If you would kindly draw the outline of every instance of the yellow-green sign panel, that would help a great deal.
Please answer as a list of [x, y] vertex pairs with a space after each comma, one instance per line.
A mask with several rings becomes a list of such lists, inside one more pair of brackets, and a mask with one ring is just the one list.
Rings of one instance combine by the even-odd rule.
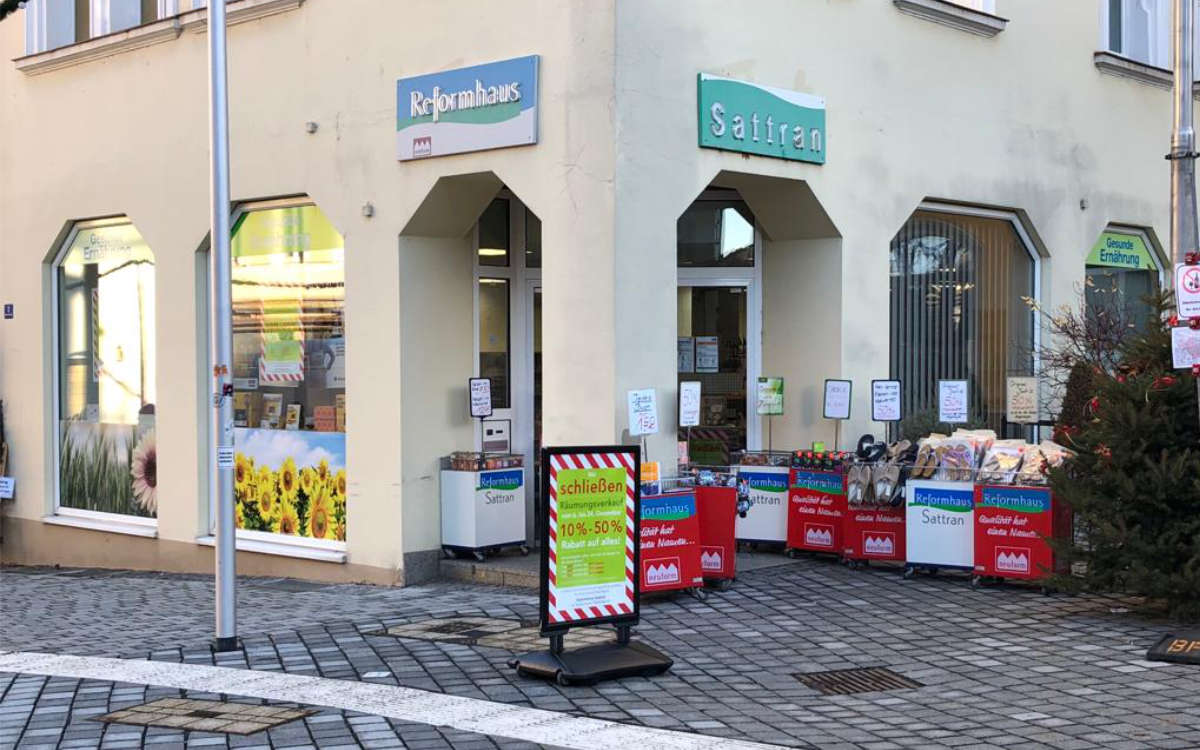
[[557, 585], [560, 590], [578, 586], [624, 582], [626, 575], [626, 468], [618, 468], [560, 470], [557, 476], [558, 496]]
[[1086, 265], [1121, 268], [1136, 270], [1157, 270], [1152, 254], [1142, 237], [1138, 235], [1106, 231], [1101, 236], [1087, 257]]

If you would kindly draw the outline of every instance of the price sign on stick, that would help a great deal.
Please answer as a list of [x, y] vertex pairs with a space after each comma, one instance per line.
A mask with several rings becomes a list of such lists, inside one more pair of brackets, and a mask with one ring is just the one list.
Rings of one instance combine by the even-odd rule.
[[852, 383], [848, 380], [825, 379], [823, 415], [825, 419], [846, 420], [850, 418]]
[[700, 424], [701, 384], [697, 381], [684, 381], [679, 384], [679, 425], [685, 427], [696, 426]]
[[628, 405], [629, 431], [631, 436], [639, 436], [658, 433], [659, 429], [657, 413], [655, 390], [651, 388], [647, 389], [632, 390], [628, 392]]
[[901, 406], [901, 380], [872, 380], [872, 420], [879, 422], [900, 421], [902, 417]]
[[951, 424], [968, 422], [968, 409], [969, 401], [968, 380], [939, 380], [938, 387], [939, 421]]
[[1008, 421], [1015, 424], [1032, 424], [1038, 422], [1039, 412], [1039, 394], [1038, 379], [1034, 377], [1007, 377], [1006, 411]]
[[469, 378], [470, 406], [471, 418], [486, 418], [492, 416], [493, 412], [491, 392], [491, 382], [489, 378]]

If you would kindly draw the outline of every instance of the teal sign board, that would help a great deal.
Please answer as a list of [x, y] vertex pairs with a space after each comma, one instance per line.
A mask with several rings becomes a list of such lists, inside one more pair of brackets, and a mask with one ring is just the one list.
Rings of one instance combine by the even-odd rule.
[[701, 73], [698, 77], [698, 116], [699, 146], [704, 147], [819, 164], [825, 163], [827, 142], [824, 99], [812, 95]]

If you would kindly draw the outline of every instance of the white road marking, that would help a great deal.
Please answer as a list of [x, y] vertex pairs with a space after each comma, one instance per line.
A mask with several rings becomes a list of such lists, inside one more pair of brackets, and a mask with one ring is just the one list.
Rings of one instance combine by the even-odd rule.
[[774, 746], [689, 733], [637, 726], [409, 688], [300, 675], [193, 664], [25, 652], [0, 652], [0, 672], [21, 673], [170, 687], [192, 691], [220, 693], [355, 711], [394, 719], [579, 750], [628, 750], [632, 748], [661, 748], [673, 750], [707, 750], [711, 748], [731, 748], [739, 750], [765, 750]]

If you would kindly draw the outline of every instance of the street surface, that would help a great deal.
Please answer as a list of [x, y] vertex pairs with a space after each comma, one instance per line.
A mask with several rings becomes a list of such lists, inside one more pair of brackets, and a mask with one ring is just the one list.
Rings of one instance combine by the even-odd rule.
[[[973, 590], [957, 575], [904, 581], [894, 569], [854, 571], [822, 559], [779, 560], [780, 564], [743, 573], [730, 591], [711, 593], [706, 602], [684, 595], [646, 600], [636, 636], [676, 659], [668, 675], [569, 688], [519, 677], [505, 664], [530, 636], [515, 629], [536, 620], [536, 592], [447, 582], [402, 589], [309, 583], [283, 579], [244, 579], [239, 589], [239, 620], [245, 651], [215, 655], [210, 651], [212, 586], [208, 577], [147, 573], [15, 568], [0, 569], [0, 650], [0, 711], [0, 747], [454, 747], [728, 747], [731, 740], [780, 746], [875, 750], [895, 748], [1200, 748], [1200, 668], [1143, 661], [1146, 650], [1168, 627], [1129, 611], [1130, 603], [1115, 598], [1043, 596], [1035, 589], [1010, 586]], [[99, 722], [95, 717], [160, 698], [229, 700], [244, 704], [314, 709], [310, 716], [247, 735]], [[826, 696], [795, 678], [796, 673], [883, 666], [924, 687]]]

